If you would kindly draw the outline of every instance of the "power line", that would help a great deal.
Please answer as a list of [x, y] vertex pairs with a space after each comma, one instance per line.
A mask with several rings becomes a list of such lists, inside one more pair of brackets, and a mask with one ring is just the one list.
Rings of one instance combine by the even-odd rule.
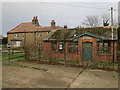
[[110, 10], [105, 8], [92, 7], [81, 5], [68, 5], [55, 3], [47, 2], [41, 2], [44, 3], [57, 5], [70, 6], [79, 7], [86, 8], [95, 9], [99, 10], [97, 9], [106, 10]]

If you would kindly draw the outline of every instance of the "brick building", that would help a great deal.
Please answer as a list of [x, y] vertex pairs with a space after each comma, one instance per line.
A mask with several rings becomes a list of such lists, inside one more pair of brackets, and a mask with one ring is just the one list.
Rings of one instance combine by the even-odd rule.
[[60, 30], [57, 30], [52, 34], [44, 40], [43, 44], [44, 48], [43, 47], [44, 57], [50, 58], [50, 57], [58, 59], [67, 60], [72, 60], [85, 61], [102, 62], [116, 62], [117, 56], [117, 38], [118, 40], [117, 33], [117, 28], [114, 26], [106, 26], [104, 27], [97, 27], [85, 28], [73, 29], [69, 29], [65, 28]]
[[24, 44], [28, 44], [41, 43], [42, 44], [43, 39], [45, 39], [48, 34], [49, 33], [57, 29], [61, 29], [61, 27], [59, 26], [55, 26], [55, 24], [54, 20], [52, 20], [51, 25], [52, 26], [43, 26], [45, 27], [40, 26], [38, 20], [36, 15], [36, 17], [34, 16], [32, 20], [32, 22], [24, 22], [20, 24], [8, 32], [7, 31], [8, 40], [8, 44], [10, 44], [12, 48], [16, 47], [20, 47], [26, 45]]

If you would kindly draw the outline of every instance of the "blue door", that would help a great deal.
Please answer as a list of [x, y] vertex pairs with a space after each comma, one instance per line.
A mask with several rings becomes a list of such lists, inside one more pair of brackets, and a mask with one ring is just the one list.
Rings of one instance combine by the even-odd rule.
[[92, 61], [92, 47], [94, 45], [90, 42], [83, 42], [82, 45], [82, 60], [87, 60]]

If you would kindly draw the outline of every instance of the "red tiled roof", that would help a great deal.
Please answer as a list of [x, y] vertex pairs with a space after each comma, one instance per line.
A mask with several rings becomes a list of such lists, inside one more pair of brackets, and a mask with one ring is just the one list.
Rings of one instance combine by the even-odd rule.
[[[51, 31], [51, 26], [46, 26], [44, 27], [33, 25], [32, 22], [25, 22], [23, 23], [22, 23], [17, 26], [8, 32], [6, 33], [13, 33], [26, 32], [31, 32], [44, 31]], [[62, 27], [58, 26], [56, 26], [56, 29], [62, 29]]]
[[85, 27], [86, 29], [89, 28], [111, 28], [111, 27], [115, 28], [116, 26], [114, 24], [113, 26], [109, 26], [97, 27]]
[[102, 28], [111, 28], [112, 27], [114, 28], [118, 27], [114, 25], [112, 26], [105, 26]]

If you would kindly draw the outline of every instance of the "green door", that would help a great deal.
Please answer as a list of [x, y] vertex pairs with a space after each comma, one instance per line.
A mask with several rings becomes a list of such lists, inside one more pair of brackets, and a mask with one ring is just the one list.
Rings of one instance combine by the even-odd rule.
[[88, 42], [83, 42], [82, 45], [82, 60], [87, 60], [92, 61], [92, 43]]

